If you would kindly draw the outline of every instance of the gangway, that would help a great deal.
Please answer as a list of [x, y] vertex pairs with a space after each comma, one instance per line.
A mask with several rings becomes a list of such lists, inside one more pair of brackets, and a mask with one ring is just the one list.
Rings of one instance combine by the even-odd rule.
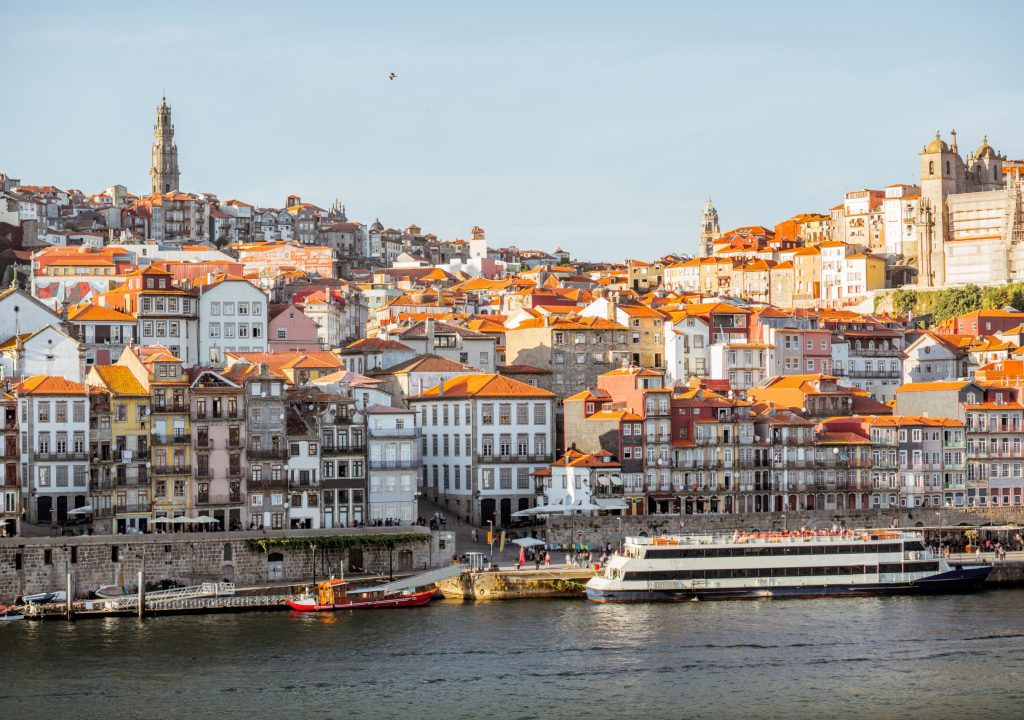
[[[219, 582], [210, 582], [199, 585], [145, 593], [145, 603], [198, 598], [230, 596], [235, 594], [235, 583]], [[138, 594], [131, 594], [114, 599], [110, 602], [112, 609], [125, 610], [136, 607], [138, 603]]]
[[358, 592], [393, 592], [410, 588], [425, 587], [459, 575], [463, 572], [463, 565], [451, 565], [445, 567], [429, 571], [423, 573], [369, 588], [358, 588]]

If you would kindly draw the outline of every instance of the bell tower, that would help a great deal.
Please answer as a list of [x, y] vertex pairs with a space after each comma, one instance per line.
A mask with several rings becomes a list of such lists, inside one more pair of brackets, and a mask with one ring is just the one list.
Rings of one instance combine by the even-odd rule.
[[171, 192], [179, 191], [179, 173], [177, 153], [177, 148], [174, 142], [174, 127], [171, 121], [171, 109], [166, 102], [166, 98], [162, 98], [162, 102], [157, 109], [157, 122], [154, 128], [154, 141], [152, 150], [150, 175], [152, 194], [160, 194]]
[[699, 245], [699, 253], [700, 257], [710, 257], [713, 253], [713, 243], [715, 239], [721, 235], [718, 214], [709, 197], [702, 214]]
[[955, 140], [952, 148], [942, 140], [940, 133], [936, 131], [935, 137], [920, 153], [920, 181], [922, 206], [930, 215], [931, 223], [919, 237], [919, 284], [925, 287], [943, 287], [945, 282], [945, 243], [948, 236], [948, 217], [946, 209], [946, 197], [964, 191], [964, 164], [955, 147]]

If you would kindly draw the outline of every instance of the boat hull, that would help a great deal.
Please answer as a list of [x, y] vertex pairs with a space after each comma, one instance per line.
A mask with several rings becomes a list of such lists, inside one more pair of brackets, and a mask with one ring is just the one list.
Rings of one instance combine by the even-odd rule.
[[991, 566], [973, 566], [954, 569], [927, 578], [905, 583], [848, 584], [762, 587], [710, 588], [696, 588], [672, 590], [618, 590], [587, 587], [587, 597], [592, 601], [610, 603], [648, 602], [680, 602], [696, 600], [718, 600], [835, 597], [852, 597], [925, 594], [949, 594], [971, 592], [979, 589], [991, 571]]
[[435, 593], [434, 589], [413, 593], [373, 599], [346, 601], [329, 605], [322, 605], [297, 599], [289, 599], [285, 602], [294, 612], [326, 612], [342, 610], [399, 608], [406, 607], [415, 607], [427, 604]]

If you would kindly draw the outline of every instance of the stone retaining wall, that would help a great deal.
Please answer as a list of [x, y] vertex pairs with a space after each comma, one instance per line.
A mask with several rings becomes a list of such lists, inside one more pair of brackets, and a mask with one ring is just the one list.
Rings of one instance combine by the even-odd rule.
[[[396, 547], [392, 559], [395, 572], [408, 572], [447, 564], [454, 552], [454, 533], [433, 533], [422, 527], [377, 528], [292, 531], [66, 537], [58, 538], [17, 538], [0, 540], [0, 602], [8, 602], [21, 595], [65, 589], [67, 572], [73, 575], [76, 594], [81, 597], [103, 585], [114, 584], [130, 588], [136, 583], [137, 573], [143, 570], [147, 584], [168, 580], [182, 586], [226, 579], [241, 586], [308, 581], [314, 576], [313, 553], [309, 548], [272, 548], [268, 553], [250, 550], [249, 540], [271, 537], [295, 537], [421, 533], [430, 541]], [[346, 549], [317, 549], [315, 574], [320, 578], [348, 573], [349, 561], [358, 559], [358, 551]], [[389, 552], [386, 548], [363, 547], [361, 565], [368, 573], [385, 574], [389, 571]]]

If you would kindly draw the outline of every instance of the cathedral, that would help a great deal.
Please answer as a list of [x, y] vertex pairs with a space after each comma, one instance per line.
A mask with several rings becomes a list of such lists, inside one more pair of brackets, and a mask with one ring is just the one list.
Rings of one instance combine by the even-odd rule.
[[954, 130], [948, 145], [938, 133], [920, 152], [920, 208], [917, 219], [917, 238], [918, 286], [923, 287], [942, 287], [969, 284], [999, 284], [1024, 279], [1024, 227], [1021, 198], [1022, 184], [1021, 179], [1022, 163], [1010, 161], [991, 146], [986, 136], [979, 147], [964, 159], [959, 153], [956, 134]]
[[157, 122], [154, 128], [154, 141], [152, 151], [150, 175], [152, 194], [161, 194], [179, 191], [179, 171], [177, 153], [177, 148], [174, 142], [174, 127], [171, 121], [171, 110], [164, 97], [157, 109]]

